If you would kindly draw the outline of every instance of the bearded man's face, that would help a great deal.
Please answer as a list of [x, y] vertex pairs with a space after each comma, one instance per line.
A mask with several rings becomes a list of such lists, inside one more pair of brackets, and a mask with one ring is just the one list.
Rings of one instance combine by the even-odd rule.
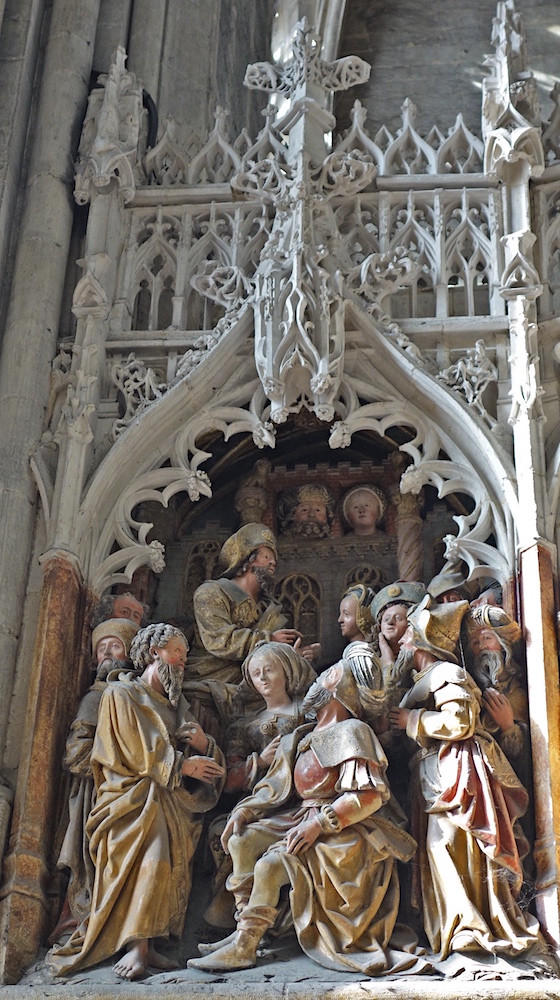
[[268, 546], [262, 546], [257, 549], [255, 558], [251, 564], [251, 571], [259, 583], [260, 593], [267, 597], [271, 597], [276, 566], [276, 558], [274, 553]]
[[127, 664], [127, 654], [123, 640], [117, 636], [106, 636], [98, 642], [96, 649], [94, 661], [94, 668], [96, 671], [96, 680], [104, 681], [110, 673], [115, 670], [124, 670]]
[[477, 682], [483, 688], [496, 686], [503, 671], [505, 656], [502, 650], [498, 651], [485, 649], [480, 651], [474, 658], [473, 663], [473, 674]]
[[183, 638], [179, 636], [173, 636], [165, 646], [155, 647], [154, 652], [156, 658], [158, 677], [173, 707], [177, 707], [181, 693], [184, 671], [187, 655], [187, 647]]

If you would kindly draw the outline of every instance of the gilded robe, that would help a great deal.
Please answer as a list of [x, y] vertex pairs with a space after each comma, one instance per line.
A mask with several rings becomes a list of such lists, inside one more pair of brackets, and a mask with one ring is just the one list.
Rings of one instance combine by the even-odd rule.
[[91, 756], [97, 723], [99, 704], [103, 693], [107, 687], [107, 682], [96, 680], [81, 701], [76, 716], [71, 725], [62, 765], [73, 775], [69, 796], [68, 809], [69, 819], [58, 861], [58, 868], [68, 867], [71, 873], [67, 893], [67, 898], [71, 913], [79, 923], [89, 915], [94, 879], [94, 868], [89, 849], [89, 842], [86, 832], [86, 825], [95, 797], [95, 791], [91, 763]]
[[272, 602], [265, 604], [256, 602], [250, 597], [232, 580], [224, 578], [205, 582], [194, 592], [193, 603], [197, 628], [194, 645], [189, 658], [187, 683], [198, 678], [237, 684], [241, 681], [241, 664], [259, 641], [270, 641], [272, 633], [285, 625], [286, 619], [279, 604]]
[[411, 710], [405, 732], [421, 747], [412, 763], [418, 809], [413, 814], [413, 832], [418, 841], [424, 927], [433, 951], [443, 960], [453, 951], [478, 950], [514, 956], [532, 948], [539, 942], [538, 923], [530, 913], [522, 912], [515, 900], [522, 883], [522, 871], [514, 824], [527, 808], [528, 795], [502, 750], [490, 734], [479, 725], [480, 691], [465, 669], [452, 663], [438, 661], [415, 676], [414, 684], [401, 701], [401, 706]]
[[[179, 750], [173, 737], [182, 722], [196, 721], [183, 697], [175, 710], [169, 700], [139, 679], [124, 676], [118, 682], [109, 684], [100, 702], [97, 727], [91, 759], [97, 797], [86, 826], [95, 873], [91, 913], [65, 945], [53, 949], [46, 958], [53, 973], [61, 975], [105, 961], [132, 941], [181, 934], [190, 893], [192, 858], [202, 829], [202, 814], [216, 805], [223, 783], [223, 777], [209, 783], [181, 777], [181, 766], [190, 749]], [[223, 754], [210, 739], [207, 754], [223, 765]]]
[[[385, 776], [387, 762], [377, 738], [366, 723], [351, 718], [317, 732], [305, 725], [283, 738], [270, 769], [251, 794], [236, 807], [255, 816], [234, 844], [238, 859], [256, 859], [278, 851], [291, 885], [290, 902], [293, 924], [303, 951], [313, 960], [330, 969], [375, 975], [409, 968], [416, 972], [423, 963], [415, 957], [413, 935], [395, 945], [392, 940], [399, 904], [399, 886], [396, 861], [408, 861], [415, 852], [416, 842], [398, 825], [405, 819], [391, 802]], [[305, 852], [295, 855], [285, 853], [286, 837], [291, 827], [315, 814], [323, 805], [336, 803], [342, 796], [348, 825], [336, 833], [322, 834]], [[252, 865], [236, 864], [233, 839], [230, 843], [234, 860], [234, 873], [227, 882], [241, 906], [248, 901], [253, 882]]]

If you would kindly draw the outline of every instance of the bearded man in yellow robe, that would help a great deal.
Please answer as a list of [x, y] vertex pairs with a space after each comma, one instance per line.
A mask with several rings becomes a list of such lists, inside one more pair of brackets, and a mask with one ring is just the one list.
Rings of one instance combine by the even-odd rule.
[[154, 939], [182, 934], [191, 885], [191, 864], [202, 826], [201, 814], [216, 805], [225, 777], [222, 753], [200, 727], [180, 692], [188, 648], [184, 635], [174, 626], [160, 624], [141, 629], [132, 644], [130, 654], [135, 667], [144, 668], [140, 677], [124, 676], [108, 685], [101, 699], [91, 761], [97, 797], [86, 826], [95, 873], [90, 917], [79, 926], [66, 944], [52, 950], [46, 960], [54, 974], [63, 975], [98, 963], [125, 949], [113, 971], [124, 980], [142, 977], [148, 965], [158, 969], [177, 966], [155, 950]]

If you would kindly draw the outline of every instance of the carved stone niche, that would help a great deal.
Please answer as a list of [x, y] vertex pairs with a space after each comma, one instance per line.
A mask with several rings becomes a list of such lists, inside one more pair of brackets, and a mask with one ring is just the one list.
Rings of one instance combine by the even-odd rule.
[[[186, 505], [166, 535], [166, 568], [160, 577], [152, 614], [154, 618], [174, 622], [192, 638], [194, 624], [193, 593], [204, 580], [220, 576], [219, 551], [226, 538], [245, 523], [260, 520], [273, 530], [278, 540], [279, 558], [274, 595], [281, 600], [291, 623], [303, 633], [304, 642], [320, 641], [323, 649], [320, 667], [335, 662], [344, 647], [338, 623], [338, 610], [342, 593], [354, 582], [363, 582], [376, 591], [397, 579], [419, 579], [426, 583], [441, 569], [443, 554], [436, 543], [445, 535], [456, 531], [453, 513], [466, 511], [436, 500], [435, 491], [428, 489], [429, 501], [425, 508], [420, 497], [399, 492], [399, 481], [408, 459], [402, 452], [392, 452], [385, 458], [330, 461], [274, 465], [272, 460], [258, 458], [242, 477], [224, 477], [211, 500], [199, 505]], [[380, 516], [372, 534], [360, 534], [343, 515], [344, 500], [365, 490], [365, 499], [377, 503]], [[319, 531], [303, 520], [294, 525], [286, 510], [300, 494], [307, 500], [327, 496], [331, 507]]]
[[[332, 663], [339, 657], [344, 646], [337, 619], [341, 595], [352, 582], [364, 582], [376, 591], [398, 577], [396, 513], [390, 499], [395, 483], [391, 462], [376, 465], [369, 460], [354, 465], [347, 461], [334, 464], [321, 463], [314, 466], [301, 463], [290, 469], [281, 465], [269, 471], [266, 481], [267, 504], [263, 519], [274, 531], [278, 539], [279, 563], [275, 592], [298, 629], [304, 634], [303, 643], [319, 640], [322, 646], [322, 664]], [[342, 513], [343, 501], [348, 492], [358, 487], [374, 488], [380, 499], [380, 507], [385, 507], [373, 534], [364, 536], [356, 535]], [[316, 527], [308, 520], [294, 520], [294, 507], [301, 500], [300, 509], [308, 509], [308, 517], [313, 518], [311, 507], [318, 510], [319, 523]], [[326, 497], [326, 517], [320, 511], [322, 497]]]

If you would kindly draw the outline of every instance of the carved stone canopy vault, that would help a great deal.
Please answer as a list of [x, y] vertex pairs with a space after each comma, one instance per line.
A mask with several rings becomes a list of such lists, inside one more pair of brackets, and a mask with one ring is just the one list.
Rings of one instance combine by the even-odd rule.
[[[63, 361], [68, 397], [32, 462], [43, 499], [50, 547], [75, 551], [94, 591], [125, 581], [145, 562], [157, 573], [164, 565], [163, 544], [133, 514], [140, 503], [151, 497], [166, 506], [173, 495], [184, 491], [193, 502], [211, 494], [204, 437], [217, 430], [227, 440], [249, 432], [257, 449], [274, 449], [276, 426], [306, 408], [323, 422], [331, 448], [345, 448], [356, 430], [370, 426], [382, 435], [391, 424], [412, 427], [412, 439], [401, 448], [413, 459], [400, 488], [414, 494], [430, 483], [442, 494], [463, 489], [473, 498], [473, 511], [457, 520], [457, 534], [448, 538], [447, 559], [464, 559], [473, 578], [488, 573], [510, 580], [515, 566], [515, 546], [535, 537], [535, 524], [520, 516], [507, 415], [507, 384], [501, 347], [487, 348], [480, 329], [506, 331], [505, 303], [540, 285], [531, 260], [532, 236], [524, 230], [503, 238], [503, 206], [493, 181], [482, 173], [483, 144], [458, 121], [448, 137], [433, 136], [428, 143], [414, 128], [414, 105], [405, 101], [402, 128], [396, 136], [366, 134], [364, 109], [356, 102], [350, 130], [331, 145], [332, 116], [325, 110], [327, 94], [367, 80], [370, 68], [359, 58], [324, 61], [319, 40], [303, 20], [294, 33], [292, 56], [279, 65], [261, 63], [248, 67], [245, 85], [284, 96], [290, 104], [280, 120], [269, 106], [260, 136], [229, 142], [222, 108], [206, 144], [186, 155], [176, 147], [170, 122], [156, 146], [142, 154], [139, 86], [120, 52], [102, 87], [93, 91], [80, 146], [75, 197], [91, 204], [89, 229], [98, 246], [98, 231], [108, 233], [105, 252], [86, 250], [73, 305], [79, 328], [69, 364]], [[486, 98], [486, 139], [535, 126]], [[113, 201], [128, 239], [126, 252], [115, 261], [108, 229], [108, 202]], [[515, 424], [531, 397], [538, 408], [540, 395], [514, 386], [510, 421]], [[488, 93], [512, 72], [502, 38]], [[405, 330], [433, 308], [431, 341], [416, 327], [414, 341]], [[49, 467], [53, 439], [61, 448], [55, 489]], [[454, 336], [458, 308], [476, 335]], [[91, 471], [82, 491], [76, 491], [76, 467], [84, 469], [89, 454]], [[450, 324], [444, 353], [437, 345], [437, 322]], [[115, 123], [136, 114], [139, 122], [119, 132]]]

